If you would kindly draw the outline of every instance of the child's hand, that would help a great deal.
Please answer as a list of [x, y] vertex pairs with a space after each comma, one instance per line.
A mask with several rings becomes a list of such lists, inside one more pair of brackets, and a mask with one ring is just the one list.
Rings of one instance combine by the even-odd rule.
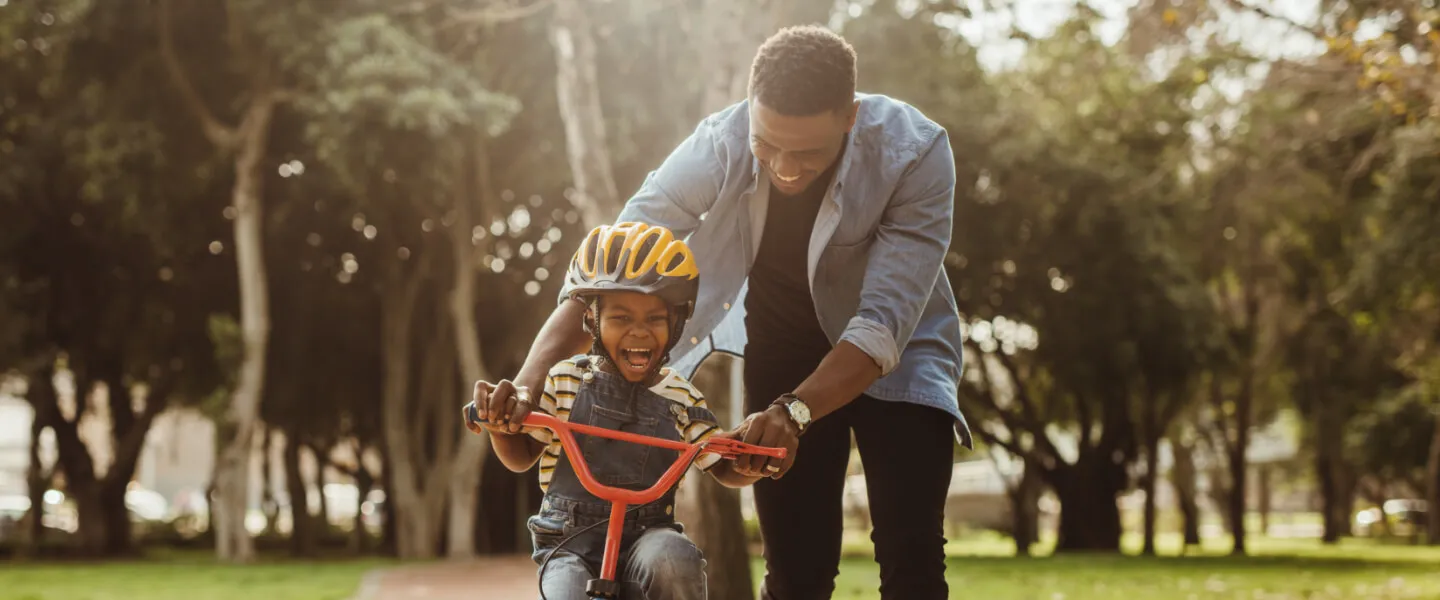
[[[530, 402], [528, 388], [516, 386], [508, 380], [503, 380], [498, 384], [491, 384], [482, 380], [476, 383], [472, 403], [477, 409], [478, 416], [481, 421], [478, 425], [493, 433], [512, 434], [521, 432], [523, 422], [530, 412], [533, 406]], [[466, 423], [471, 429], [475, 430], [475, 424]]]

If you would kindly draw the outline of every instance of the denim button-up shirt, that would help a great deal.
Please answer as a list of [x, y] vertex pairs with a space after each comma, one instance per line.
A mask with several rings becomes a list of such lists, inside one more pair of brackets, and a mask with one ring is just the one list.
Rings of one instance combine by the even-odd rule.
[[[817, 215], [807, 254], [808, 277], [818, 321], [832, 342], [849, 341], [878, 363], [883, 374], [865, 393], [882, 400], [916, 403], [941, 409], [955, 417], [957, 439], [968, 448], [973, 448], [971, 433], [956, 403], [962, 364], [960, 321], [949, 281], [941, 265], [951, 239], [955, 184], [954, 159], [945, 130], [912, 106], [881, 95], [856, 94], [861, 105], [839, 167]], [[617, 219], [667, 227], [690, 244], [701, 274], [698, 303], [684, 334], [673, 351], [675, 369], [689, 376], [710, 352], [721, 351], [742, 356], [746, 338], [743, 309], [747, 278], [760, 244], [769, 197], [769, 180], [751, 150], [748, 102], [743, 101], [707, 117], [647, 178]]]

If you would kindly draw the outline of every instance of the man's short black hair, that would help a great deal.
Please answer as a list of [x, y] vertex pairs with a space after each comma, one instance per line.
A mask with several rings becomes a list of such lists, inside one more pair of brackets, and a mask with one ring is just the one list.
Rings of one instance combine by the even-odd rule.
[[783, 28], [761, 45], [752, 64], [749, 93], [752, 99], [785, 116], [809, 116], [832, 110], [847, 108], [853, 104], [856, 84], [856, 56], [853, 47], [836, 33], [815, 24]]

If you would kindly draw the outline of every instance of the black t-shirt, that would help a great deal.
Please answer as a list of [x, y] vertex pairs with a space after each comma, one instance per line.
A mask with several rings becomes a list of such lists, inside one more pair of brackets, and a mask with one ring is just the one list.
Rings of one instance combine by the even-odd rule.
[[[771, 188], [761, 243], [749, 275], [749, 286], [745, 303], [747, 339], [744, 362], [746, 385], [750, 392], [760, 392], [768, 396], [790, 391], [814, 370], [833, 347], [819, 323], [810, 288], [808, 273], [808, 248], [815, 220], [838, 165], [838, 160], [804, 191], [794, 196], [786, 196]], [[768, 404], [774, 397], [757, 398], [750, 401]]]

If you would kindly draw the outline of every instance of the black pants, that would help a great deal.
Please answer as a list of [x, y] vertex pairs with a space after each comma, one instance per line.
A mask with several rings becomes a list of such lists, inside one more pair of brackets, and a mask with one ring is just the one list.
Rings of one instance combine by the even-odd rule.
[[[945, 570], [943, 512], [951, 477], [954, 438], [953, 417], [938, 409], [862, 396], [815, 423], [801, 438], [793, 468], [780, 480], [763, 479], [754, 485], [755, 501], [765, 548], [766, 571], [761, 592], [762, 600], [830, 599], [840, 559], [843, 522], [842, 498], [851, 445], [851, 430], [862, 460], [873, 527], [872, 539], [881, 577], [880, 596], [885, 600], [942, 600], [948, 597]], [[747, 411], [756, 412], [796, 385], [812, 370], [784, 373], [766, 368], [746, 370]]]

